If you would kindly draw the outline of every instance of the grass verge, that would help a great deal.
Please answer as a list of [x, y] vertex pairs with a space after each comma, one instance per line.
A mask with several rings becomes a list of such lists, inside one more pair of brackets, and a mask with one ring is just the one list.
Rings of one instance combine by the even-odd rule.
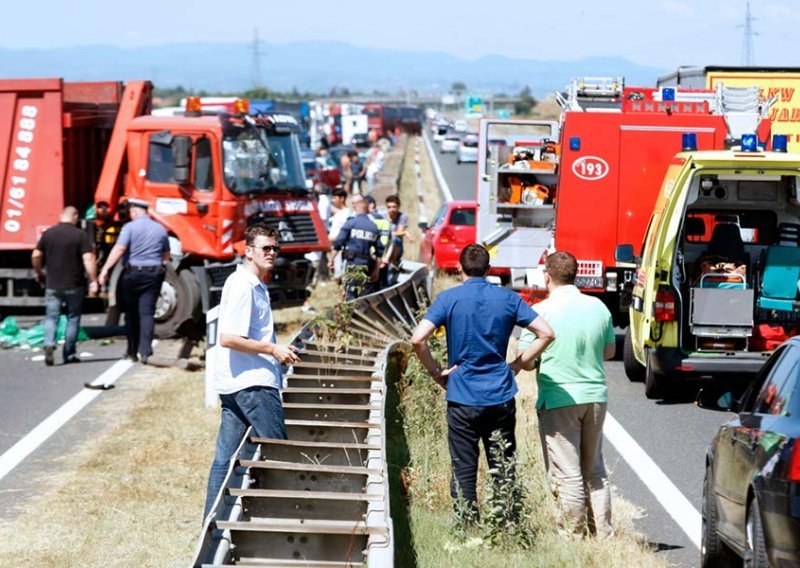
[[[393, 382], [389, 399], [396, 399], [396, 410], [389, 417], [387, 437], [392, 440], [404, 440], [389, 451], [390, 470], [396, 472], [391, 481], [394, 498], [392, 505], [393, 516], [397, 516], [396, 565], [401, 566], [438, 567], [576, 566], [597, 567], [618, 566], [659, 567], [668, 565], [663, 559], [656, 557], [643, 536], [635, 532], [633, 523], [643, 512], [618, 496], [613, 496], [613, 520], [617, 534], [610, 540], [585, 539], [578, 540], [561, 537], [556, 530], [556, 504], [547, 487], [535, 409], [536, 383], [534, 373], [522, 373], [518, 378], [520, 391], [517, 397], [517, 469], [523, 495], [521, 507], [523, 517], [514, 528], [519, 537], [508, 537], [489, 522], [465, 533], [455, 522], [449, 493], [450, 461], [447, 445], [444, 392], [430, 378], [416, 359], [411, 357], [402, 375]], [[479, 479], [479, 501], [487, 502], [488, 476], [483, 459]], [[510, 352], [515, 352], [517, 343], [513, 340]], [[483, 517], [488, 518], [488, 508], [484, 508]]]

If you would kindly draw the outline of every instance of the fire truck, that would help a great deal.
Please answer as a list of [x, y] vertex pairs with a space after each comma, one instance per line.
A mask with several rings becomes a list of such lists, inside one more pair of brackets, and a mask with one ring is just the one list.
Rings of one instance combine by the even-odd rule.
[[[71, 204], [88, 213], [84, 226], [93, 235], [101, 262], [127, 219], [127, 200], [134, 197], [149, 202], [151, 216], [169, 231], [171, 258], [156, 309], [157, 333], [161, 336], [202, 333], [202, 313], [217, 303], [225, 279], [243, 253], [243, 235], [248, 223], [262, 222], [279, 230], [283, 252], [268, 289], [276, 305], [300, 304], [305, 299], [314, 268], [304, 254], [329, 248], [328, 239], [314, 202], [306, 189], [298, 141], [298, 127], [293, 117], [280, 113], [249, 115], [246, 101], [239, 101], [231, 112], [203, 113], [197, 100], [191, 99], [183, 116], [151, 116], [152, 85], [148, 82], [65, 82], [59, 79], [0, 80], [0, 250], [0, 308], [43, 305], [42, 291], [34, 280], [29, 257], [43, 231], [57, 222], [62, 208]], [[114, 314], [116, 285], [122, 268], [121, 262], [111, 274], [109, 294], [110, 313]]]
[[577, 284], [582, 290], [598, 296], [608, 305], [618, 325], [626, 325], [634, 265], [615, 261], [615, 249], [619, 243], [641, 243], [665, 172], [676, 154], [682, 150], [683, 134], [695, 133], [699, 149], [724, 149], [746, 133], [759, 131], [761, 140], [769, 139], [769, 120], [763, 120], [769, 106], [759, 98], [758, 89], [728, 89], [721, 85], [715, 90], [695, 90], [625, 87], [623, 78], [587, 78], [574, 80], [566, 94], [557, 96], [563, 110], [559, 121], [485, 119], [480, 122], [477, 185], [477, 241], [489, 248], [493, 268], [508, 271], [502, 282], [532, 299], [545, 293], [543, 263], [546, 253], [561, 249], [573, 253], [579, 261]]

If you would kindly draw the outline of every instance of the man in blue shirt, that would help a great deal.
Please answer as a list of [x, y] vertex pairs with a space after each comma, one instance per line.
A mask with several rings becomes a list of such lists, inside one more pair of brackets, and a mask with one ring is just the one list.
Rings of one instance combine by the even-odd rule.
[[165, 263], [169, 261], [170, 253], [168, 234], [165, 228], [149, 216], [147, 212], [148, 202], [137, 199], [128, 200], [131, 221], [125, 224], [120, 232], [117, 242], [110, 252], [99, 277], [100, 286], [107, 284], [110, 271], [119, 260], [124, 257], [124, 270], [121, 276], [117, 290], [117, 298], [124, 311], [127, 331], [127, 357], [135, 361], [138, 357], [145, 365], [153, 352], [152, 346], [155, 324], [154, 316], [157, 302], [166, 273]]
[[[482, 245], [472, 244], [461, 251], [459, 268], [464, 284], [439, 294], [415, 331], [411, 341], [417, 356], [436, 382], [446, 390], [448, 437], [452, 466], [451, 496], [456, 500], [460, 494], [474, 515], [476, 498], [476, 483], [480, 442], [482, 441], [490, 469], [494, 469], [490, 438], [498, 430], [508, 446], [505, 453], [507, 459], [515, 454], [515, 396], [517, 389], [513, 371], [505, 361], [510, 336], [515, 326], [527, 328], [537, 336], [525, 352], [526, 360], [537, 358], [556, 337], [548, 324], [513, 291], [488, 283], [485, 278], [489, 269], [489, 253]], [[442, 370], [432, 356], [427, 341], [440, 325], [446, 328], [449, 369]]]
[[381, 261], [384, 249], [383, 245], [380, 239], [380, 231], [373, 220], [368, 216], [369, 204], [361, 195], [354, 195], [352, 202], [356, 215], [345, 222], [334, 243], [329, 263], [329, 267], [333, 270], [336, 256], [341, 250], [346, 264], [345, 272], [352, 270], [351, 267], [360, 267], [366, 273], [368, 281], [362, 285], [352, 280], [346, 285], [346, 300], [352, 300], [363, 294], [370, 293], [373, 287], [373, 283], [378, 280]]

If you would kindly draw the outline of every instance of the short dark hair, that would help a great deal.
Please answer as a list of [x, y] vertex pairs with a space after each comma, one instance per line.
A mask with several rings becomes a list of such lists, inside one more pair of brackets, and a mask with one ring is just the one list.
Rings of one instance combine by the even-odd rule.
[[247, 246], [253, 246], [257, 237], [262, 236], [272, 239], [279, 243], [279, 234], [277, 230], [260, 223], [256, 223], [247, 227], [245, 231], [245, 241]]
[[396, 195], [390, 195], [386, 198], [385, 203], [387, 204], [392, 203], [396, 203], [399, 207], [401, 204], [399, 197]]
[[345, 188], [341, 186], [337, 186], [332, 192], [332, 196], [345, 198], [349, 195], [348, 194]]
[[548, 255], [545, 262], [545, 269], [547, 273], [554, 282], [559, 285], [569, 285], [574, 284], [576, 278], [578, 265], [576, 259], [571, 253], [560, 251]]
[[460, 258], [460, 262], [463, 272], [468, 276], [485, 276], [489, 268], [490, 260], [489, 254], [484, 246], [477, 244], [470, 244], [461, 251]]

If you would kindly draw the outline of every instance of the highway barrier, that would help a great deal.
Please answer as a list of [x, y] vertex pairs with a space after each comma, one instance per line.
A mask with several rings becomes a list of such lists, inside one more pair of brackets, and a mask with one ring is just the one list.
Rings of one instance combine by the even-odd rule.
[[409, 353], [409, 339], [417, 321], [418, 311], [428, 304], [427, 269], [420, 263], [404, 262], [399, 284], [341, 306], [304, 326], [291, 342], [300, 349], [301, 361], [286, 370], [283, 397], [288, 440], [262, 439], [247, 432], [230, 466], [226, 480], [206, 521], [192, 564], [196, 568], [218, 568], [233, 566], [393, 567], [394, 539], [389, 499], [385, 417], [388, 362], [398, 350]]

